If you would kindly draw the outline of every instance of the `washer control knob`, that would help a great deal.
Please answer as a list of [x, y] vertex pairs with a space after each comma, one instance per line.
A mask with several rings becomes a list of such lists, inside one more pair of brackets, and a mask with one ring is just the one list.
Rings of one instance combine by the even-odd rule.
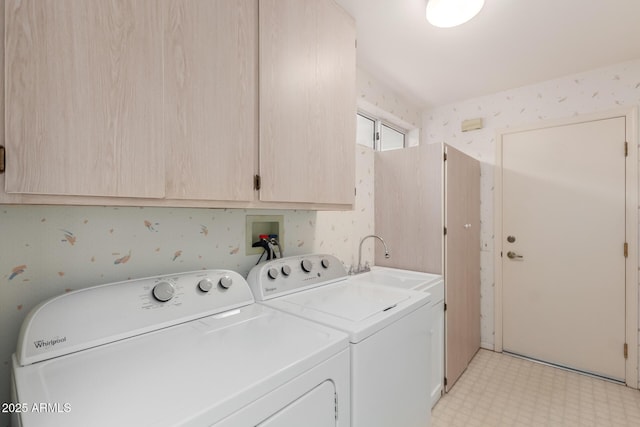
[[302, 270], [308, 273], [312, 270], [313, 266], [312, 262], [310, 260], [306, 259], [303, 259], [301, 263]]
[[321, 260], [321, 264], [323, 268], [328, 269], [330, 265], [330, 263], [329, 259], [325, 259], [327, 258]]
[[282, 274], [285, 276], [289, 276], [291, 273], [291, 267], [288, 265], [283, 265], [281, 269]]
[[222, 289], [226, 289], [230, 288], [233, 283], [233, 281], [231, 277], [227, 275], [223, 275], [220, 279], [219, 282], [220, 287], [224, 288]]
[[270, 269], [269, 267], [267, 274], [270, 279], [272, 279], [272, 280], [277, 278], [279, 273], [277, 269], [273, 267], [271, 267]]
[[166, 302], [172, 299], [175, 293], [175, 289], [171, 283], [164, 281], [155, 285], [152, 292], [155, 299], [161, 302]]
[[203, 292], [208, 292], [212, 289], [213, 285], [213, 283], [210, 278], [205, 278], [198, 282], [198, 288]]

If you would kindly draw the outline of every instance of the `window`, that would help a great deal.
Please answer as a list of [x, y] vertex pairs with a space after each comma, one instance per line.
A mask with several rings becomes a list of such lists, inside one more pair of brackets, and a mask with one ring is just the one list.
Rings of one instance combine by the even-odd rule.
[[363, 145], [375, 149], [375, 144], [376, 122], [374, 119], [370, 118], [358, 113], [357, 116], [356, 142], [361, 145]]
[[357, 128], [356, 143], [367, 146], [375, 150], [381, 151], [405, 148], [407, 146], [406, 141], [406, 131], [396, 126], [361, 112], [357, 113]]
[[405, 146], [405, 133], [391, 127], [381, 122], [380, 129], [381, 129], [380, 136], [380, 151], [390, 150], [404, 148]]

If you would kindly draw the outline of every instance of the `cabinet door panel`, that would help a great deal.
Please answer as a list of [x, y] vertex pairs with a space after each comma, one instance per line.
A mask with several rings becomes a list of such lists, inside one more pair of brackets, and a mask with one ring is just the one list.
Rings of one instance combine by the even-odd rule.
[[253, 177], [256, 166], [257, 121], [257, 0], [171, 0], [168, 7], [165, 27], [165, 71], [166, 87], [165, 136], [168, 150], [167, 167], [167, 198], [178, 199], [238, 200], [249, 201], [253, 199]]
[[467, 220], [468, 226], [465, 246], [466, 256], [466, 278], [468, 295], [467, 300], [467, 308], [469, 315], [469, 338], [467, 342], [467, 355], [469, 363], [480, 348], [481, 338], [481, 310], [480, 255], [481, 251], [480, 228], [480, 162], [470, 157], [466, 157], [464, 167], [467, 174], [466, 204], [465, 209], [467, 213]]
[[467, 179], [464, 167], [464, 154], [450, 147], [446, 147], [447, 159], [445, 166], [445, 223], [447, 230], [445, 241], [445, 299], [447, 306], [445, 326], [446, 334], [446, 391], [450, 390], [466, 368], [468, 361], [468, 344], [470, 337], [468, 324], [470, 320], [468, 309], [467, 273], [466, 264], [468, 254], [465, 249], [467, 232], [465, 225], [467, 221], [466, 203], [467, 195]]
[[392, 253], [391, 257], [387, 259], [377, 245], [375, 256], [375, 265], [442, 274], [442, 242], [443, 224], [442, 213], [443, 181], [442, 177], [443, 165], [442, 144], [427, 144], [420, 146], [397, 150], [379, 151], [375, 152], [375, 232], [384, 238]]
[[7, 156], [6, 191], [17, 193], [141, 197], [162, 197], [164, 193], [164, 169], [162, 141], [162, 19], [157, 0], [59, 0], [53, 1], [31, 0], [6, 0], [6, 22], [5, 51], [6, 73], [6, 136]]
[[353, 20], [331, 0], [260, 0], [260, 171], [263, 186], [259, 198], [264, 201], [351, 204], [354, 199], [355, 162], [353, 146], [355, 140], [355, 27]]
[[445, 216], [447, 232], [445, 240], [445, 300], [447, 305], [446, 318], [446, 376], [447, 380], [446, 391], [450, 390], [463, 372], [479, 348], [480, 342], [480, 204], [479, 196], [480, 184], [479, 162], [456, 149], [446, 145], [447, 159], [445, 166]]

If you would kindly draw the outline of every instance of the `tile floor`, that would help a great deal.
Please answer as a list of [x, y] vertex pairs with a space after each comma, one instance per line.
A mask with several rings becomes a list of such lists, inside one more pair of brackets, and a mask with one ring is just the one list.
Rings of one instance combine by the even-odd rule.
[[522, 426], [573, 427], [640, 426], [640, 391], [606, 381], [555, 368], [503, 354], [481, 349], [474, 358], [465, 372], [449, 393], [439, 400], [432, 413], [432, 427], [515, 427]]

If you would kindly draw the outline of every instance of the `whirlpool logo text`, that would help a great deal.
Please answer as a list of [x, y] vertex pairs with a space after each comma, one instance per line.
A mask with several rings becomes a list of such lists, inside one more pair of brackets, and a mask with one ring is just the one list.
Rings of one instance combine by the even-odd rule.
[[56, 337], [52, 339], [46, 340], [40, 340], [34, 341], [34, 344], [35, 348], [40, 349], [44, 349], [55, 346], [57, 344], [66, 342], [67, 338], [66, 336], [62, 337]]

